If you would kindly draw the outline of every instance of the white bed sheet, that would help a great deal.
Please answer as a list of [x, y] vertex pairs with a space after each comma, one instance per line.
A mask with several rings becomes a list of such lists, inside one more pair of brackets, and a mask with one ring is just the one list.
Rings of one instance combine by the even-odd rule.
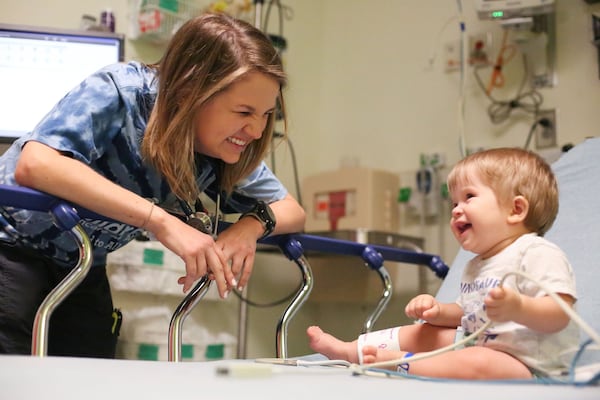
[[600, 399], [600, 386], [579, 387], [532, 384], [509, 384], [468, 381], [430, 382], [411, 379], [393, 379], [381, 377], [353, 376], [349, 370], [335, 367], [310, 367], [276, 366], [277, 372], [267, 377], [247, 378], [217, 376], [215, 368], [233, 363], [255, 364], [249, 360], [173, 363], [149, 361], [93, 359], [57, 357], [0, 356], [0, 399], [12, 400], [39, 399], [82, 400], [141, 399], [145, 400], [198, 399], [265, 399], [280, 398], [288, 400], [297, 399], [364, 399], [382, 398], [415, 399], [419, 398], [432, 399], [457, 400], [473, 396], [487, 400], [584, 399]]

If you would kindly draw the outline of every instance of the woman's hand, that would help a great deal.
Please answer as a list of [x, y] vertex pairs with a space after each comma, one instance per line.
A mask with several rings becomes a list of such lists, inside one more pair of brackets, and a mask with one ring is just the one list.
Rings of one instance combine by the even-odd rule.
[[216, 282], [220, 298], [226, 298], [230, 288], [236, 284], [235, 278], [227, 262], [227, 258], [222, 250], [222, 246], [217, 244], [212, 237], [197, 230], [159, 208], [155, 206], [151, 219], [147, 225], [147, 229], [164, 245], [180, 257], [185, 262], [186, 275], [178, 279], [178, 283], [183, 285], [183, 291], [187, 292], [196, 280], [207, 274]]
[[[256, 252], [257, 240], [263, 236], [264, 228], [261, 222], [250, 215], [240, 219], [223, 232], [219, 233], [216, 243], [222, 251], [234, 278], [233, 283], [228, 279], [232, 286], [242, 290], [247, 285], [253, 270]], [[275, 216], [276, 222], [275, 228], [271, 235], [298, 232], [304, 229], [305, 215], [304, 210], [294, 198], [288, 194], [282, 199], [269, 204]]]
[[232, 284], [241, 290], [247, 285], [253, 269], [256, 251], [257, 241], [262, 234], [263, 230], [262, 224], [252, 217], [244, 217], [219, 234], [216, 242], [229, 264], [232, 275], [238, 280]]

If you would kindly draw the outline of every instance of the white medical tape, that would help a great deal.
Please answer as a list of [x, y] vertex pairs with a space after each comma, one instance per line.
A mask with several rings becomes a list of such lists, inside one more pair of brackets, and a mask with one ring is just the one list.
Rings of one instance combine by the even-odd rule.
[[400, 327], [390, 328], [366, 333], [360, 335], [357, 341], [357, 349], [359, 364], [363, 365], [363, 353], [362, 351], [365, 346], [373, 346], [381, 349], [395, 351], [400, 351], [399, 334]]

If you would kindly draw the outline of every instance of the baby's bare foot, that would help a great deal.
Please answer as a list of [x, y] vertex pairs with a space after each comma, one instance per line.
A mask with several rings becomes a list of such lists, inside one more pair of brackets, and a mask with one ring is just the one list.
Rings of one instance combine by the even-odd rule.
[[327, 333], [323, 332], [318, 326], [310, 326], [307, 330], [307, 334], [309, 338], [309, 345], [311, 349], [326, 356], [328, 359], [343, 359], [354, 363], [358, 362], [356, 347], [356, 342], [344, 342]]

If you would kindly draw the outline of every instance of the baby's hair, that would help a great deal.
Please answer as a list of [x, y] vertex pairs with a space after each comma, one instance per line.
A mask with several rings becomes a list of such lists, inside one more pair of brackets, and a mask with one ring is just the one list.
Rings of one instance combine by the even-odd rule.
[[558, 188], [555, 176], [551, 168], [545, 160], [533, 152], [518, 148], [496, 148], [475, 153], [470, 155], [458, 162], [450, 172], [447, 182], [450, 192], [458, 183], [469, 183], [473, 173], [495, 192], [500, 202], [509, 201], [516, 196], [522, 196], [529, 201], [529, 210], [524, 222], [526, 227], [531, 231], [543, 236], [552, 225], [557, 215], [559, 206], [558, 197]]

